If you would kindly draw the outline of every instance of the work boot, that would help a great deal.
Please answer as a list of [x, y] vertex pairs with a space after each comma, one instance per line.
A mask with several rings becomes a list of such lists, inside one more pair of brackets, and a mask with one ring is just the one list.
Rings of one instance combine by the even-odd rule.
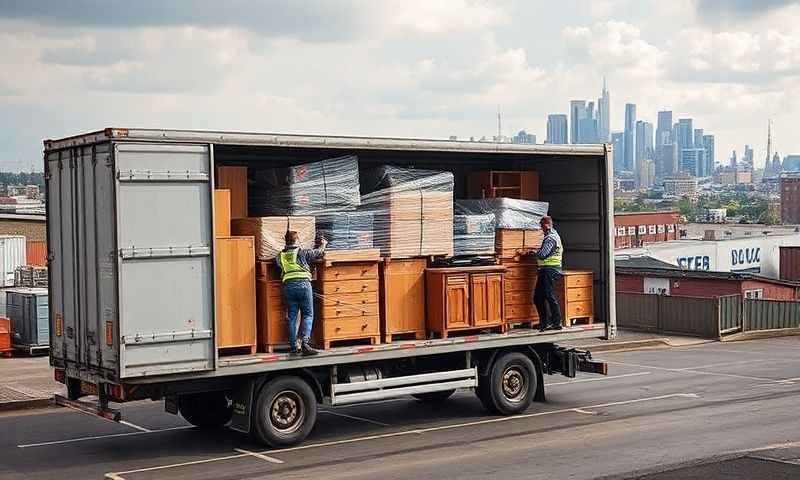
[[297, 343], [296, 342], [294, 343], [289, 345], [289, 352], [288, 352], [290, 356], [296, 356], [300, 355], [300, 351], [297, 347]]
[[554, 324], [547, 327], [547, 330], [562, 330], [562, 328], [563, 328], [561, 324]]
[[317, 355], [319, 352], [310, 346], [308, 342], [307, 341], [303, 341], [301, 345], [301, 349], [303, 357], [304, 356], [310, 356]]

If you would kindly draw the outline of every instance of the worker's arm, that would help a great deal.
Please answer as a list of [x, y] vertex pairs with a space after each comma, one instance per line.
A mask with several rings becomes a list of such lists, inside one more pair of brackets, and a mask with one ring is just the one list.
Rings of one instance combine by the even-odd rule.
[[326, 247], [328, 242], [324, 237], [320, 241], [320, 245], [318, 248], [310, 249], [301, 249], [300, 253], [304, 255], [306, 262], [310, 265], [315, 262], [323, 259]]
[[537, 250], [531, 253], [531, 255], [539, 259], [545, 259], [551, 255], [556, 245], [555, 239], [551, 236], [547, 236], [543, 241], [541, 247]]

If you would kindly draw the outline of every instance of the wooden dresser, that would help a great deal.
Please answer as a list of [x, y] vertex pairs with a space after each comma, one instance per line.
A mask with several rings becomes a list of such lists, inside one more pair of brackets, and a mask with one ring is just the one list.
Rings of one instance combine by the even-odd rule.
[[368, 339], [372, 345], [380, 343], [380, 335], [378, 261], [367, 262], [341, 262], [317, 266], [317, 279], [315, 286], [315, 321], [313, 333], [317, 347], [329, 349], [333, 341]]
[[442, 338], [447, 338], [450, 332], [496, 328], [500, 331], [505, 331], [505, 315], [503, 303], [505, 266], [493, 266], [438, 268], [426, 269], [426, 284], [427, 328], [430, 333], [437, 334]]
[[592, 271], [586, 270], [564, 270], [561, 281], [558, 286], [559, 298], [563, 319], [563, 323], [567, 326], [571, 326], [576, 323], [593, 324], [593, 275]]
[[380, 265], [380, 294], [381, 316], [381, 331], [384, 343], [391, 343], [393, 335], [407, 335], [418, 340], [425, 338], [426, 328], [425, 271], [427, 266], [427, 258], [397, 259], [384, 258]]
[[510, 326], [517, 324], [532, 328], [539, 324], [539, 318], [538, 313], [533, 303], [533, 294], [537, 279], [537, 268], [535, 259], [521, 257], [517, 259], [503, 259], [500, 264], [507, 268], [505, 275], [504, 298], [506, 323]]
[[279, 269], [275, 263], [262, 261], [257, 264], [256, 288], [257, 294], [257, 328], [258, 350], [264, 352], [273, 352], [276, 346], [288, 348], [288, 324], [286, 318], [286, 312], [282, 297], [282, 285]]

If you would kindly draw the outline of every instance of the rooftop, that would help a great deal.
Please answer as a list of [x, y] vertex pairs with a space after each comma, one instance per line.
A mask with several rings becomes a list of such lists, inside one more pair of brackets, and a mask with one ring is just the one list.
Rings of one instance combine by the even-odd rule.
[[622, 274], [645, 275], [649, 277], [676, 278], [711, 279], [737, 281], [753, 280], [782, 285], [796, 287], [800, 287], [800, 282], [784, 280], [773, 278], [751, 273], [735, 272], [702, 271], [694, 270], [685, 270], [674, 268], [650, 268], [624, 267], [616, 266], [616, 274]]

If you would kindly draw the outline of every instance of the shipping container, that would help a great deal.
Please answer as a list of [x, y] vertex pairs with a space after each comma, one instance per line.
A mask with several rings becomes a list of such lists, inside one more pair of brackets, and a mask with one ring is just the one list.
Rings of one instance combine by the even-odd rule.
[[12, 326], [12, 343], [19, 346], [40, 347], [49, 345], [49, 319], [48, 290], [43, 288], [17, 288], [6, 290], [6, 311]]
[[0, 287], [9, 287], [14, 286], [14, 274], [17, 268], [26, 264], [26, 241], [24, 236], [16, 236], [4, 235], [0, 237]]
[[48, 253], [47, 250], [47, 245], [46, 241], [40, 240], [26, 240], [26, 264], [33, 266], [46, 266]]
[[784, 280], [796, 281], [800, 281], [800, 246], [782, 246], [780, 249], [780, 278]]
[[[591, 361], [590, 353], [558, 347], [557, 343], [590, 338], [612, 338], [615, 334], [615, 310], [611, 165], [608, 145], [524, 145], [409, 139], [311, 136], [139, 129], [110, 129], [60, 140], [45, 140], [51, 308], [51, 361], [73, 399], [83, 395], [82, 384], [95, 383], [103, 410], [108, 402], [165, 397], [167, 409], [198, 425], [223, 424], [232, 419], [232, 428], [252, 434], [260, 441], [274, 446], [301, 442], [313, 425], [317, 402], [334, 405], [412, 394], [429, 399], [448, 396], [455, 388], [475, 388], [489, 410], [506, 414], [517, 413], [544, 396], [542, 374], [559, 372], [573, 377], [576, 370], [604, 372], [606, 365]], [[231, 357], [218, 357], [219, 340], [214, 295], [214, 172], [216, 167], [286, 167], [345, 155], [357, 155], [360, 169], [388, 165], [453, 172], [456, 198], [465, 197], [469, 173], [482, 170], [532, 170], [538, 172], [540, 199], [548, 203], [565, 248], [565, 268], [592, 271], [594, 323], [543, 333], [528, 329], [444, 339], [416, 340], [369, 346], [331, 348], [314, 357], [295, 358], [285, 354], [264, 353]], [[297, 402], [306, 412], [305, 422], [284, 435], [276, 431], [285, 419], [265, 418], [264, 410], [251, 407], [279, 387], [271, 380], [279, 373], [290, 379], [280, 386], [292, 394], [268, 400]], [[493, 378], [495, 369], [508, 367], [531, 390], [512, 402]], [[201, 402], [208, 407], [204, 412], [195, 409]]]

